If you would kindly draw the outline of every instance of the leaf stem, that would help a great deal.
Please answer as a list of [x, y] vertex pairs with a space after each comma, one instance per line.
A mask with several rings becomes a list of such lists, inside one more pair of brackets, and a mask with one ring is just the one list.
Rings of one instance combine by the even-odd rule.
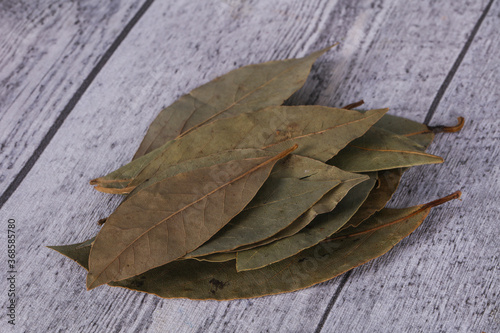
[[435, 200], [423, 205], [426, 208], [430, 208], [435, 207], [439, 205], [443, 204], [449, 201], [456, 199], [460, 199], [462, 193], [460, 192], [462, 191], [457, 191], [455, 192], [442, 198]]
[[435, 133], [443, 133], [441, 132], [451, 133], [460, 131], [463, 127], [465, 123], [465, 121], [464, 117], [457, 117], [458, 121], [457, 125], [448, 127], [446, 126], [428, 126], [429, 129]]
[[360, 101], [355, 102], [351, 104], [349, 104], [341, 108], [344, 109], [350, 110], [352, 109], [360, 106], [364, 104], [364, 100], [360, 100]]
[[412, 213], [408, 215], [388, 223], [366, 230], [342, 236], [340, 236], [323, 240], [323, 242], [334, 241], [348, 238], [379, 230], [392, 225], [396, 224], [416, 215], [426, 210], [437, 206], [445, 203], [452, 200], [456, 199], [460, 199], [461, 195], [461, 191], [457, 191], [445, 197], [430, 202], [422, 205], [416, 210]]

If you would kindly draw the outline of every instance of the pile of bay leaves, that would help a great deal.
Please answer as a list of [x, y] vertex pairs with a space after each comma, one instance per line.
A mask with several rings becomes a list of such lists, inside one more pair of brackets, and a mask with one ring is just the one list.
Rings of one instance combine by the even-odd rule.
[[313, 64], [328, 48], [305, 57], [242, 67], [193, 90], [162, 111], [151, 125], [132, 162], [107, 175], [90, 181], [98, 191], [127, 195], [114, 213], [100, 223], [104, 225], [97, 236], [82, 243], [51, 248], [71, 258], [88, 270], [87, 289], [107, 284], [155, 294], [165, 298], [216, 299], [221, 300], [262, 296], [301, 289], [330, 279], [383, 254], [418, 227], [433, 207], [460, 196], [460, 191], [427, 204], [401, 209], [384, 208], [396, 189], [403, 172], [409, 167], [442, 162], [441, 158], [425, 152], [435, 132], [460, 130], [463, 118], [456, 127], [430, 127], [407, 119], [386, 114], [387, 109], [355, 111], [360, 102], [340, 108], [321, 106], [286, 106], [282, 103], [304, 84]]

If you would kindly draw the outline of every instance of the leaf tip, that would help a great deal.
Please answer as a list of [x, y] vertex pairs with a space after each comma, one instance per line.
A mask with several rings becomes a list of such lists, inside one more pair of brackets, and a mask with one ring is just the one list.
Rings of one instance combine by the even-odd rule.
[[380, 109], [372, 109], [367, 111], [366, 114], [369, 114], [374, 115], [380, 117], [381, 117], [386, 114], [389, 110], [389, 108], [382, 108]]
[[319, 58], [322, 55], [331, 49], [339, 45], [340, 43], [338, 42], [326, 47], [320, 50], [314, 52], [308, 56], [306, 58], [311, 57], [315, 59]]
[[341, 42], [337, 42], [335, 43], [330, 46], [326, 48], [327, 51], [341, 44], [339, 43]]
[[87, 291], [89, 291], [101, 285], [106, 284], [101, 282], [96, 278], [95, 278], [89, 273], [88, 275], [87, 273], [86, 285]]

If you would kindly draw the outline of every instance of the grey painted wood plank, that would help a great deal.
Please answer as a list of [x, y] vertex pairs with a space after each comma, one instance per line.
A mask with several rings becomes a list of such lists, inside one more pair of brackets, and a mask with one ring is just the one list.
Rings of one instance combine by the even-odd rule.
[[[35, 331], [54, 330], [81, 332], [112, 331], [134, 332], [138, 329], [154, 332], [285, 331], [313, 332], [339, 282], [339, 278], [296, 293], [232, 302], [197, 302], [186, 300], [161, 300], [153, 296], [107, 287], [85, 292], [83, 270], [42, 246], [78, 241], [95, 234], [98, 228], [94, 222], [112, 212], [120, 199], [95, 192], [86, 184], [88, 180], [128, 162], [150, 122], [161, 108], [196, 86], [241, 65], [269, 60], [302, 55], [339, 40], [344, 40], [345, 46], [324, 56], [314, 70], [315, 75], [295, 101], [339, 105], [365, 98], [370, 106], [398, 105], [395, 111], [405, 115], [412, 105], [401, 102], [406, 98], [417, 104], [415, 116], [423, 118], [435, 92], [451, 66], [460, 49], [482, 8], [480, 4], [466, 6], [465, 2], [446, 6], [453, 15], [441, 28], [455, 38], [439, 45], [434, 29], [423, 29], [409, 41], [402, 30], [427, 23], [432, 26], [441, 16], [442, 12], [426, 2], [411, 6], [392, 1], [379, 2], [372, 8], [368, 0], [353, 8], [348, 1], [320, 1], [313, 4], [296, 1], [284, 1], [274, 4], [264, 1], [208, 1], [203, 3], [187, 2], [155, 2], [100, 74], [72, 112], [25, 180], [0, 212], [0, 219], [14, 218], [19, 221], [20, 293], [18, 320], [21, 326]], [[402, 54], [411, 55], [410, 76], [405, 70]], [[415, 44], [427, 46], [426, 52], [414, 53]], [[418, 74], [427, 70], [438, 74], [422, 78]], [[370, 91], [369, 95], [360, 96], [359, 91]], [[411, 94], [421, 92], [421, 99]], [[373, 51], [375, 45], [384, 45]], [[396, 60], [402, 63], [393, 67]]]
[[110, 2], [88, 1], [84, 3], [66, 1], [4, 2], [0, 4], [0, 78], [2, 88], [0, 94], [0, 167], [2, 171], [0, 177], [0, 193], [4, 192], [28, 160], [63, 109], [108, 48], [133, 16], [144, 1], [115, 0]]
[[500, 3], [495, 2], [479, 31], [461, 66], [453, 79], [432, 120], [435, 124], [450, 122], [456, 115], [464, 115], [467, 121], [462, 133], [439, 135], [432, 147], [432, 152], [443, 156], [446, 162], [442, 165], [416, 169], [405, 181], [393, 205], [403, 206], [432, 199], [460, 189], [464, 192], [462, 202], [452, 202], [434, 210], [420, 228], [385, 256], [355, 270], [342, 292], [339, 300], [332, 309], [322, 332], [337, 330], [355, 332], [386, 332], [389, 326], [393, 332], [500, 332], [500, 232], [498, 227], [500, 184], [500, 123], [498, 119], [500, 72], [498, 59], [495, 55], [500, 52], [500, 40], [498, 34]]
[[[134, 327], [147, 328], [158, 298], [118, 289], [103, 288], [90, 292], [85, 291], [83, 270], [42, 246], [80, 240], [96, 233], [98, 228], [94, 221], [109, 214], [118, 203], [120, 199], [95, 192], [88, 184], [88, 180], [120, 165], [130, 159], [149, 123], [163, 105], [171, 103], [175, 98], [200, 84], [241, 65], [286, 57], [297, 41], [305, 41], [311, 36], [303, 34], [287, 35], [296, 23], [292, 21], [281, 27], [288, 16], [283, 14], [282, 20], [268, 25], [260, 24], [266, 17], [255, 13], [264, 13], [268, 9], [263, 1], [247, 12], [222, 2], [200, 3], [173, 3], [157, 2], [119, 48], [119, 53], [107, 64], [67, 119], [28, 176], [1, 211], [3, 219], [14, 218], [19, 222], [19, 270], [20, 300], [17, 319], [22, 326], [40, 331], [57, 329], [81, 332], [106, 331], [134, 331]], [[316, 22], [316, 11], [323, 11], [324, 1], [319, 8], [295, 2], [283, 8], [298, 15], [310, 11], [301, 22], [305, 26]], [[175, 310], [185, 303], [190, 313], [199, 303], [181, 300], [164, 303]], [[248, 51], [249, 42], [259, 35], [264, 42], [252, 52]], [[311, 303], [301, 294], [297, 301], [301, 304]], [[297, 50], [291, 56], [304, 55], [308, 50]], [[288, 49], [272, 44], [287, 41]], [[233, 31], [233, 35], [226, 37], [226, 31]], [[214, 60], [218, 52], [223, 54]], [[274, 54], [277, 49], [283, 54]]]
[[326, 25], [315, 45], [319, 47], [326, 37], [337, 36], [341, 44], [331, 61], [325, 62], [319, 70], [325, 75], [322, 81], [308, 86], [303, 98], [315, 104], [336, 105], [345, 105], [364, 98], [366, 108], [389, 107], [390, 113], [404, 116], [419, 121], [423, 120], [432, 100], [468, 36], [486, 3], [458, 1], [448, 4], [430, 2], [408, 1], [404, 3], [389, 1], [380, 1], [376, 2], [362, 1], [353, 6], [350, 2], [340, 2], [331, 15], [330, 24]]

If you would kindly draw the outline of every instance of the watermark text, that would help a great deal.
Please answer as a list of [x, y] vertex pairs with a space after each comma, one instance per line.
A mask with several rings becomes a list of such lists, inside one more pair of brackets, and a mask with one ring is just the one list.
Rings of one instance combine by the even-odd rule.
[[7, 316], [7, 322], [12, 325], [15, 325], [16, 315], [16, 280], [17, 276], [16, 259], [16, 221], [13, 219], [8, 219], [7, 224], [7, 269], [6, 276], [8, 283], [7, 291], [8, 301], [6, 306]]

